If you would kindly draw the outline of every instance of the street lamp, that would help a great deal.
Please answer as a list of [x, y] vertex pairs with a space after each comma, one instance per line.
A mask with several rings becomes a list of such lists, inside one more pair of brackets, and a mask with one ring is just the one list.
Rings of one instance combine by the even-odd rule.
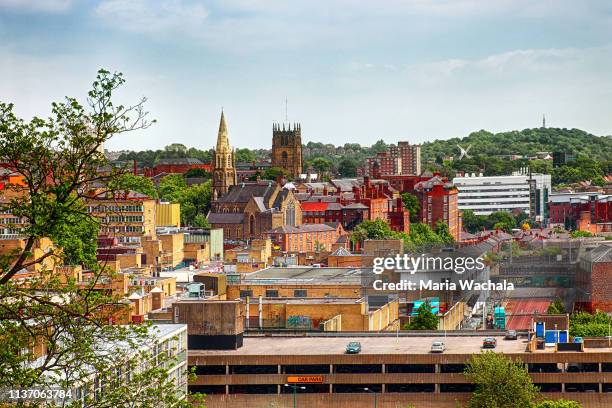
[[370, 393], [374, 394], [374, 408], [378, 407], [377, 406], [377, 392], [372, 390], [367, 387], [365, 387], [364, 390]]
[[300, 386], [289, 384], [284, 384], [285, 387], [291, 387], [293, 390], [293, 407], [296, 408], [297, 408], [297, 406], [296, 393], [298, 388], [304, 390], [307, 388], [304, 386]]

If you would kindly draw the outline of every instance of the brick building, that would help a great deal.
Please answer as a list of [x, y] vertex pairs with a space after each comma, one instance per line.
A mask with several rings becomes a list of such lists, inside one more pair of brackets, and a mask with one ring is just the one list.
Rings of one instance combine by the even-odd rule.
[[167, 159], [160, 159], [158, 163], [151, 168], [144, 168], [144, 176], [149, 177], [153, 177], [162, 174], [184, 174], [193, 169], [201, 169], [207, 172], [211, 172], [212, 168], [211, 164], [202, 162], [202, 161], [196, 158], [169, 158]]
[[439, 220], [448, 225], [450, 233], [456, 241], [460, 240], [461, 227], [458, 206], [458, 193], [453, 184], [438, 176], [435, 176], [430, 179], [425, 181], [421, 181], [416, 184], [413, 192], [419, 200], [421, 208], [419, 216], [419, 220], [433, 228]]
[[333, 244], [345, 233], [340, 223], [334, 226], [327, 224], [303, 224], [298, 226], [291, 226], [287, 225], [274, 228], [268, 231], [267, 235], [274, 244], [279, 246], [282, 251], [300, 253], [318, 251], [330, 251]]
[[421, 175], [421, 145], [411, 145], [406, 141], [401, 141], [396, 145], [390, 145], [386, 151], [377, 153], [377, 156], [366, 159], [366, 173], [372, 177], [379, 178], [383, 175]]
[[99, 218], [101, 223], [100, 228], [100, 234], [115, 237], [123, 244], [140, 244], [142, 237], [147, 235], [151, 236], [155, 236], [156, 206], [156, 201], [145, 195], [135, 192], [131, 192], [127, 194], [118, 194], [113, 198], [87, 200], [86, 203], [87, 210], [90, 214]]
[[317, 224], [334, 222], [341, 223], [345, 230], [352, 230], [358, 224], [364, 220], [369, 219], [369, 209], [366, 205], [359, 203], [349, 203], [344, 205], [339, 202], [315, 201], [306, 201], [301, 203], [304, 224]]
[[550, 226], [561, 226], [566, 228], [587, 231], [594, 233], [608, 232], [612, 232], [612, 195], [605, 195], [597, 193], [570, 193], [551, 195], [548, 204], [549, 208]]
[[612, 245], [600, 244], [600, 245], [584, 255], [580, 261], [580, 267], [577, 278], [578, 293], [582, 298], [583, 304], [586, 303], [589, 310], [593, 311], [600, 310], [608, 313], [612, 312], [612, 285], [609, 284], [612, 279]]
[[270, 181], [261, 181], [252, 183], [243, 183], [231, 186], [227, 193], [211, 203], [211, 210], [207, 217], [209, 222], [213, 228], [223, 228], [225, 239], [238, 240], [243, 240], [262, 237], [268, 230], [283, 226], [297, 226], [302, 224], [302, 214], [299, 202], [290, 190], [282, 189], [277, 183]]

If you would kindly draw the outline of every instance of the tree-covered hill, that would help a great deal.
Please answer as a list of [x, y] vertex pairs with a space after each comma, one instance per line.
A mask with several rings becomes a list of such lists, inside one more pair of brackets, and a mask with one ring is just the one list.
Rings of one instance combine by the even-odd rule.
[[424, 143], [422, 147], [422, 158], [424, 162], [431, 160], [439, 160], [444, 156], [453, 156], [457, 157], [459, 153], [458, 144], [467, 149], [467, 145], [472, 145], [470, 152], [471, 156], [483, 155], [487, 156], [516, 154], [517, 155], [533, 155], [537, 152], [551, 152], [556, 151], [571, 152], [577, 155], [584, 155], [596, 160], [608, 160], [612, 155], [612, 136], [599, 137], [578, 129], [544, 128], [535, 128], [518, 131], [513, 131], [497, 133], [493, 133], [483, 130], [477, 131], [463, 138], [455, 138]]

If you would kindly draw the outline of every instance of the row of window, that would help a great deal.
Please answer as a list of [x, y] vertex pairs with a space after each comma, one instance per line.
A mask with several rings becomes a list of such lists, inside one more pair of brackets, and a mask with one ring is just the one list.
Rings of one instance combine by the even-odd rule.
[[143, 221], [143, 216], [138, 216], [132, 215], [124, 216], [110, 215], [105, 217], [101, 217], [101, 222], [106, 223], [128, 222], [137, 223], [142, 223]]
[[[293, 297], [307, 297], [307, 290], [305, 289], [295, 289], [293, 292]], [[243, 298], [249, 297], [253, 298], [253, 290], [240, 290], [240, 297]], [[278, 290], [266, 290], [266, 294], [265, 297], [279, 297], [279, 293]]]
[[[384, 372], [381, 364], [334, 364], [330, 373], [330, 364], [316, 364], [314, 365], [281, 365], [281, 374], [317, 374], [346, 373], [359, 374], [382, 373], [435, 373], [435, 364], [386, 364]], [[278, 365], [229, 365], [229, 374], [278, 374]], [[537, 364], [528, 364], [528, 372], [533, 373], [553, 373], [562, 371], [560, 367], [565, 363], [539, 363]], [[599, 363], [568, 363], [565, 369], [567, 373], [578, 372], [599, 372]], [[226, 375], [226, 365], [206, 365], [204, 366], [195, 366], [195, 374], [200, 375]], [[440, 364], [440, 373], [463, 373], [466, 367], [464, 364]], [[602, 363], [602, 372], [612, 372], [612, 363]], [[241, 297], [244, 292], [251, 292], [248, 296], [252, 297], [252, 291], [241, 291]]]
[[[330, 384], [301, 384], [296, 387], [271, 384], [257, 384], [253, 385], [228, 385], [229, 394], [277, 394], [279, 389], [284, 394], [296, 392], [301, 394], [314, 393], [330, 393]], [[423, 384], [385, 384], [385, 393], [435, 393], [435, 384], [425, 383]], [[382, 393], [382, 384], [332, 384], [331, 389], [332, 393]], [[475, 389], [474, 384], [464, 383], [439, 384], [439, 392], [444, 393], [472, 393]], [[226, 389], [225, 385], [192, 385], [188, 387], [190, 393], [219, 394], [225, 394]], [[565, 383], [565, 392], [599, 392], [599, 383], [585, 383], [579, 384]], [[541, 392], [562, 392], [563, 385], [559, 383], [536, 383], [535, 386], [539, 388]], [[612, 392], [612, 384], [602, 384], [601, 392], [608, 393]]]
[[127, 226], [119, 226], [105, 227], [101, 228], [101, 232], [108, 233], [142, 233], [143, 231], [143, 227], [141, 226], [133, 226], [129, 225]]
[[143, 205], [100, 205], [98, 206], [88, 206], [88, 212], [93, 213], [119, 212], [143, 212]]

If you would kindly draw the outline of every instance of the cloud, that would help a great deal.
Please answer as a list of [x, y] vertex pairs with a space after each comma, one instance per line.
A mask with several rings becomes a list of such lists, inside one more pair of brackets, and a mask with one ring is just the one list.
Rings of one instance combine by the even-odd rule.
[[0, 0], [0, 9], [4, 9], [27, 12], [51, 12], [51, 13], [67, 11], [73, 4], [73, 0]]
[[146, 32], [157, 32], [167, 30], [177, 30], [181, 31], [198, 29], [207, 20], [208, 12], [203, 5], [191, 1], [175, 0], [165, 0], [157, 2], [150, 2], [146, 0], [104, 0], [95, 8], [95, 13], [108, 23], [125, 31]]

